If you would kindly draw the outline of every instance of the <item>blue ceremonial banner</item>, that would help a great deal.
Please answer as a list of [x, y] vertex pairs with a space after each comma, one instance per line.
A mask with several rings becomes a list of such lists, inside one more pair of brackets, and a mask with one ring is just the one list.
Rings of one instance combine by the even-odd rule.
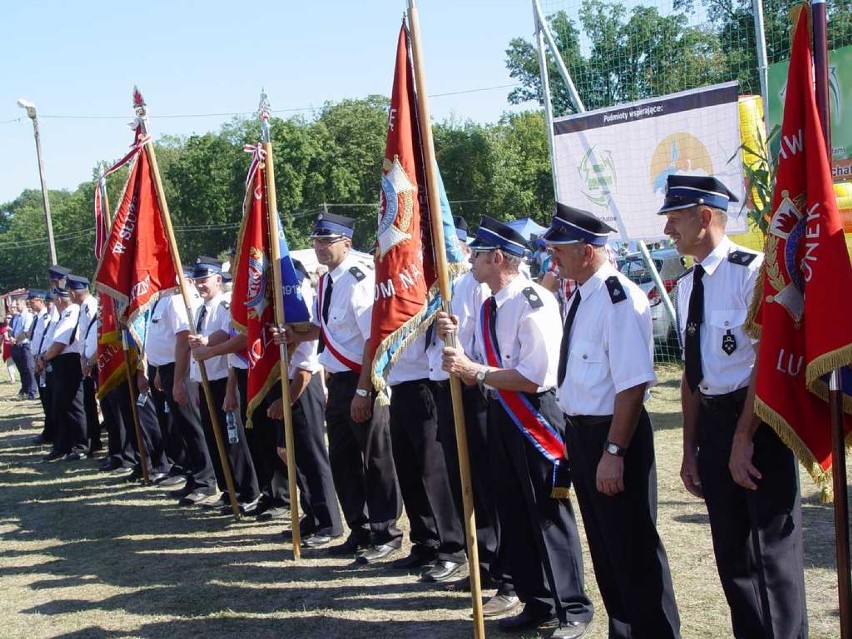
[[310, 313], [301, 291], [301, 283], [304, 277], [302, 273], [297, 271], [290, 255], [289, 249], [280, 219], [276, 214], [279, 242], [281, 279], [283, 289], [285, 318], [288, 324], [310, 322]]

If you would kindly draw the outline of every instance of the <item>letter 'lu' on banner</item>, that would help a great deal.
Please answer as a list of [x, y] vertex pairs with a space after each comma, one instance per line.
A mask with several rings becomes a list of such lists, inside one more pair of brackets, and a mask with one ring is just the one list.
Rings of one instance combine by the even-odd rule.
[[[790, 63], [771, 219], [766, 241], [765, 258], [752, 302], [750, 328], [760, 339], [755, 406], [758, 416], [771, 425], [802, 462], [822, 490], [824, 498], [830, 498], [832, 453], [828, 392], [825, 377], [832, 370], [852, 364], [852, 302], [852, 273], [835, 195], [814, 90], [810, 44], [809, 11], [805, 8], [798, 19]], [[849, 397], [844, 397], [844, 426], [848, 443], [851, 425]]]
[[[420, 125], [408, 31], [403, 24], [399, 33], [381, 186], [381, 201], [377, 239], [376, 290], [371, 326], [372, 366], [371, 375], [374, 387], [384, 389], [387, 374], [406, 345], [427, 330], [441, 304], [435, 283], [437, 278], [430, 222]], [[449, 205], [438, 172], [444, 239], [451, 277], [459, 272], [463, 258], [455, 230]]]
[[96, 288], [115, 299], [119, 322], [129, 327], [137, 344], [145, 344], [144, 336], [134, 332], [133, 326], [141, 324], [136, 321], [165, 291], [177, 290], [177, 277], [151, 171], [147, 150], [137, 128], [137, 144], [126, 159], [131, 163], [130, 170], [107, 243], [106, 250], [100, 261], [95, 277]]
[[268, 219], [274, 219], [277, 224], [276, 234], [279, 242], [285, 318], [288, 324], [310, 322], [310, 314], [301, 292], [301, 274], [297, 273], [293, 264], [277, 211], [267, 211], [267, 196], [263, 146], [249, 147], [253, 154], [246, 185], [242, 225], [239, 233], [235, 261], [231, 311], [233, 325], [247, 337], [248, 376], [247, 381], [247, 427], [251, 427], [251, 416], [254, 410], [264, 399], [269, 390], [280, 380], [279, 349], [272, 341], [268, 328], [275, 325], [275, 313], [273, 301], [273, 279]]

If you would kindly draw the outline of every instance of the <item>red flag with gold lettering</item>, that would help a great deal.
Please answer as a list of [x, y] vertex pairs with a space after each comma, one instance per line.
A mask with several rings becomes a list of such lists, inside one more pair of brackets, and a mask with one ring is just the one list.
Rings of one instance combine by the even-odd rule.
[[130, 171], [107, 243], [105, 252], [99, 263], [94, 282], [98, 290], [115, 298], [119, 322], [131, 326], [134, 320], [158, 299], [161, 293], [177, 288], [177, 276], [155, 186], [145, 141], [141, 138], [129, 157]]
[[[828, 409], [826, 375], [832, 370], [852, 365], [852, 296], [852, 272], [832, 183], [831, 168], [821, 127], [814, 90], [810, 38], [809, 13], [806, 7], [799, 16], [790, 62], [771, 219], [765, 245], [765, 259], [753, 302], [752, 328], [760, 335], [760, 350], [757, 366], [755, 412], [772, 426], [802, 462], [826, 496], [830, 495], [832, 458], [830, 414]], [[852, 424], [847, 409], [844, 421], [848, 440]]]

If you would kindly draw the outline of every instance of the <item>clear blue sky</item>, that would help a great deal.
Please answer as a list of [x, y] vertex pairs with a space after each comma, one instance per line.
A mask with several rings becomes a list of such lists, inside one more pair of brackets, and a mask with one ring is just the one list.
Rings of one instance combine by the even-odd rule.
[[[49, 188], [73, 188], [89, 178], [96, 161], [119, 158], [132, 140], [126, 124], [132, 119], [131, 90], [138, 83], [148, 104], [152, 135], [201, 133], [215, 130], [230, 117], [157, 118], [158, 115], [252, 112], [256, 107], [261, 86], [266, 88], [274, 110], [316, 108], [325, 102], [390, 92], [398, 27], [406, 4], [404, 0], [237, 2], [222, 0], [151, 0], [136, 2], [3, 1], [3, 35], [0, 50], [0, 203], [13, 199], [25, 188], [40, 188], [31, 123], [15, 100], [21, 96], [37, 104]], [[532, 4], [527, 0], [423, 0], [418, 2], [429, 95], [513, 84], [505, 67], [505, 50], [512, 37], [533, 38]], [[510, 88], [433, 97], [430, 102], [434, 119], [452, 117], [494, 123], [504, 111], [517, 110], [506, 101]], [[48, 115], [86, 116], [106, 115], [120, 118], [52, 118]]]

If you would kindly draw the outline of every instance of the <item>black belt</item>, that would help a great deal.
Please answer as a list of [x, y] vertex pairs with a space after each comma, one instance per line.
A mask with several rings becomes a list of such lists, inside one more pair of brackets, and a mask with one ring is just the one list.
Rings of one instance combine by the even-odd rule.
[[566, 417], [573, 425], [580, 427], [602, 425], [611, 423], [613, 416], [611, 415], [575, 415]]
[[707, 395], [699, 393], [700, 402], [702, 407], [712, 410], [722, 410], [732, 408], [741, 409], [748, 392], [748, 387], [744, 387], [732, 392], [719, 395]]

